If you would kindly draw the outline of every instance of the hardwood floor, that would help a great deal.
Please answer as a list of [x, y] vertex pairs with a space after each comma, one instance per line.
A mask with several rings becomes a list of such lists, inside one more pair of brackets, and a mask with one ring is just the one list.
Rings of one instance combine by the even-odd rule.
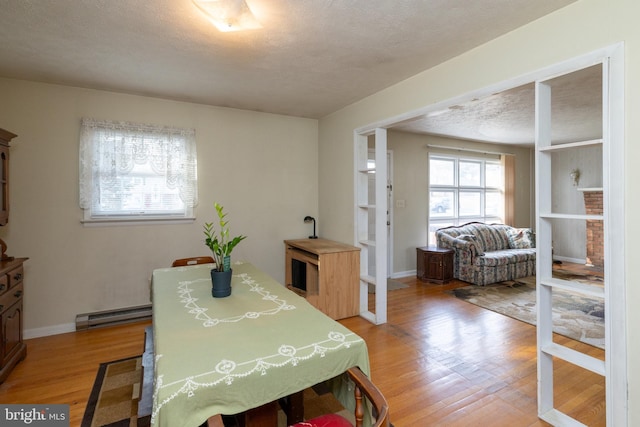
[[[533, 326], [456, 299], [443, 291], [468, 284], [454, 281], [447, 285], [427, 284], [411, 278], [400, 280], [410, 285], [408, 289], [395, 290], [388, 293], [388, 323], [376, 327], [359, 318], [346, 319], [343, 323], [367, 340], [372, 368], [372, 378], [389, 400], [392, 421], [395, 426], [472, 426], [486, 422], [492, 426], [545, 426], [550, 425], [537, 418], [536, 330]], [[605, 378], [557, 359], [554, 363], [556, 389], [555, 406], [588, 426], [605, 426]], [[604, 350], [556, 335], [554, 341], [586, 353], [604, 360]]]
[[54, 404], [70, 404], [70, 426], [80, 426], [88, 398], [100, 363], [142, 354], [144, 343], [144, 329], [151, 322], [140, 322], [132, 324], [51, 336], [27, 340], [27, 358], [19, 363], [4, 383], [0, 385], [0, 402], [7, 403]]
[[[389, 401], [392, 421], [395, 427], [434, 426], [476, 426], [485, 423], [494, 427], [545, 426], [550, 425], [537, 418], [536, 337], [533, 326], [461, 301], [445, 293], [449, 289], [467, 284], [455, 281], [445, 285], [429, 284], [409, 278], [401, 280], [410, 286], [388, 292], [388, 324], [376, 326], [357, 316], [340, 321], [364, 338], [368, 345], [373, 380]], [[27, 340], [28, 355], [0, 387], [0, 403], [70, 403], [71, 426], [79, 426], [99, 363], [141, 354], [143, 350], [144, 329], [150, 322], [132, 324]], [[605, 426], [605, 385], [602, 377], [561, 361], [555, 361], [556, 406], [589, 426]], [[557, 341], [573, 348], [579, 348], [595, 357], [605, 358], [602, 350], [558, 336]]]

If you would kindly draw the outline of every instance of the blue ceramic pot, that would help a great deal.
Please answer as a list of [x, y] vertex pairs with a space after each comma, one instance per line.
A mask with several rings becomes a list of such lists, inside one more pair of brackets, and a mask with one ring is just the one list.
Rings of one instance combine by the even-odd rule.
[[221, 272], [211, 269], [212, 289], [212, 296], [216, 298], [221, 298], [229, 296], [231, 293], [231, 289], [232, 269]]

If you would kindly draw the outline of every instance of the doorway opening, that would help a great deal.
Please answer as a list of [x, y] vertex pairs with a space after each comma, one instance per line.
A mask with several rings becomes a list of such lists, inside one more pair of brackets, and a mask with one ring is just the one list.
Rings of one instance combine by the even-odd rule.
[[[626, 353], [626, 335], [623, 328], [626, 323], [626, 307], [624, 299], [625, 279], [624, 237], [624, 141], [624, 96], [623, 50], [621, 45], [615, 45], [490, 87], [357, 129], [355, 133], [356, 163], [359, 156], [358, 145], [370, 135], [376, 136], [376, 159], [382, 160], [387, 146], [390, 131], [406, 131], [411, 127], [434, 118], [438, 121], [449, 112], [509, 90], [528, 87], [536, 91], [530, 107], [540, 109], [540, 88], [562, 81], [562, 76], [577, 79], [583, 71], [595, 67], [602, 70], [599, 88], [601, 92], [599, 100], [602, 109], [600, 118], [595, 124], [600, 127], [601, 150], [600, 161], [602, 168], [600, 174], [603, 190], [604, 214], [594, 219], [585, 214], [570, 212], [558, 212], [547, 208], [550, 203], [535, 200], [527, 210], [534, 213], [539, 230], [543, 236], [544, 251], [538, 250], [538, 265], [551, 263], [553, 259], [552, 249], [556, 243], [548, 237], [553, 235], [553, 223], [565, 221], [603, 220], [606, 235], [616, 236], [616, 246], [604, 244], [605, 287], [602, 296], [605, 302], [606, 359], [601, 370], [606, 379], [607, 425], [625, 425], [627, 416]], [[593, 159], [592, 146], [573, 130], [575, 134], [566, 140], [556, 135], [551, 137], [563, 147], [540, 148], [538, 142], [530, 148], [535, 154], [535, 162], [531, 157], [526, 161], [538, 171], [531, 176], [538, 193], [554, 187], [554, 182], [571, 177], [575, 168], [559, 173], [568, 164], [586, 156]], [[539, 415], [555, 425], [571, 425], [571, 421], [553, 407], [553, 382], [548, 381], [539, 388]], [[378, 311], [386, 307], [386, 297], [380, 306], [376, 300], [375, 322], [386, 321], [386, 314]], [[387, 208], [386, 203], [377, 203], [366, 210], [383, 217]], [[555, 358], [564, 356], [565, 351], [556, 347], [538, 350]], [[562, 121], [552, 108], [543, 107], [549, 116], [542, 119], [558, 124]], [[359, 235], [363, 218], [356, 214], [356, 244], [360, 244]], [[376, 194], [383, 195], [384, 179], [376, 177]], [[386, 272], [376, 268], [376, 276], [369, 280], [386, 279]], [[541, 151], [556, 159], [541, 165]], [[564, 150], [575, 150], [578, 157], [567, 160]], [[569, 121], [569, 124], [593, 124], [580, 118]], [[561, 100], [561, 91], [556, 91], [554, 102]], [[356, 209], [361, 215], [363, 208], [356, 200]], [[383, 249], [375, 247], [376, 257], [380, 257]], [[530, 144], [541, 139], [539, 135], [530, 139]], [[378, 153], [378, 141], [385, 151]], [[556, 227], [558, 237], [564, 227]], [[540, 366], [539, 370], [548, 370], [548, 366]], [[382, 224], [376, 221], [376, 225], [383, 231]], [[547, 316], [544, 311], [538, 316]]]

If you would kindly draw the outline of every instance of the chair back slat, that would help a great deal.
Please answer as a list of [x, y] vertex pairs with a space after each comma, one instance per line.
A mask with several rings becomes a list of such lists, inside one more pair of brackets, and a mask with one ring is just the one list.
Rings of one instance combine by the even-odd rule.
[[172, 267], [186, 266], [193, 265], [210, 263], [214, 263], [213, 257], [208, 256], [201, 256], [197, 257], [193, 257], [187, 258], [177, 259], [172, 263]]

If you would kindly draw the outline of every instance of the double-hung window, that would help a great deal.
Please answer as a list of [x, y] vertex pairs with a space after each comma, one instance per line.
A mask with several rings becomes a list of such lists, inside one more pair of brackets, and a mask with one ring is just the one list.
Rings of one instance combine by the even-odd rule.
[[429, 158], [429, 244], [435, 244], [435, 231], [440, 228], [456, 225], [461, 225], [473, 221], [489, 223], [504, 223], [504, 169], [500, 160], [479, 159], [431, 154]]
[[100, 121], [84, 118], [81, 123], [80, 148], [80, 206], [84, 211], [84, 222], [102, 222], [150, 220], [176, 220], [193, 219], [193, 208], [197, 203], [197, 161], [194, 130], [121, 122]]

